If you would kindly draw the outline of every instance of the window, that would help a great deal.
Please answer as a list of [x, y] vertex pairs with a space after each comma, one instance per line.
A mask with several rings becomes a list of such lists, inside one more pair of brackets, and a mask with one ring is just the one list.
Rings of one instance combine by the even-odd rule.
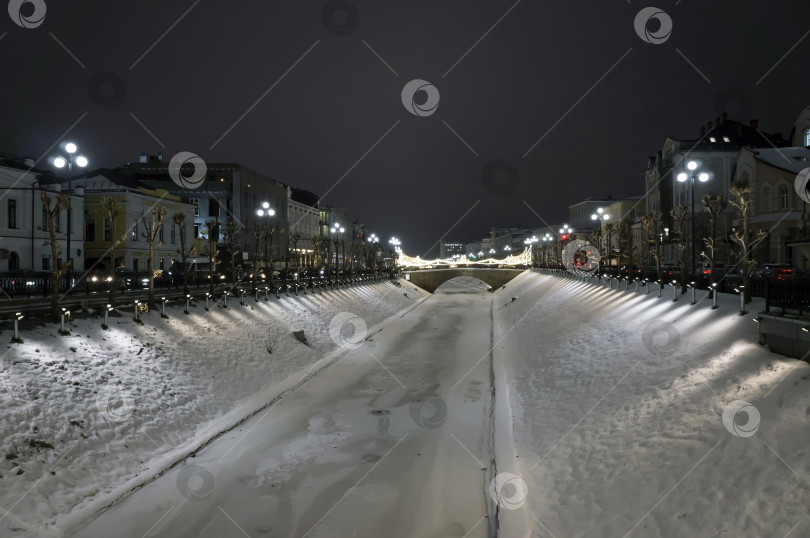
[[199, 224], [194, 224], [194, 239], [199, 238]]
[[164, 242], [164, 228], [165, 227], [161, 226], [159, 228], [159, 242], [162, 243]]
[[133, 263], [132, 268], [133, 266], [133, 271], [136, 272], [138, 271], [138, 258], [133, 258]]
[[9, 258], [8, 267], [9, 271], [14, 271], [19, 270], [19, 256], [17, 252], [11, 251]]
[[805, 146], [810, 146], [810, 129], [807, 129], [804, 134], [804, 142]]
[[190, 198], [188, 202], [194, 206], [193, 211], [193, 216], [198, 217], [199, 217], [199, 198]]
[[16, 203], [17, 201], [13, 199], [9, 199], [7, 202], [8, 213], [7, 211], [8, 219], [8, 228], [12, 229], [17, 227], [17, 207]]
[[173, 222], [171, 225], [170, 238], [171, 244], [175, 244], [176, 242], [176, 226]]
[[42, 264], [41, 266], [43, 271], [49, 271], [50, 269], [50, 261], [49, 257], [43, 255], [42, 260]]
[[789, 199], [789, 194], [787, 186], [780, 186], [779, 189], [779, 201], [781, 209], [788, 209]]
[[134, 218], [131, 233], [131, 240], [133, 241], [137, 241], [138, 239], [138, 220]]
[[89, 241], [91, 242], [96, 240], [95, 231], [95, 219], [86, 219], [85, 224], [85, 241]]
[[209, 217], [218, 217], [219, 215], [219, 205], [217, 201], [218, 200], [211, 198], [213, 199], [209, 199], [209, 207], [208, 211]]
[[162, 272], [164, 270], [165, 266], [164, 261], [165, 263], [165, 259], [164, 258], [160, 258], [159, 261], [159, 268]]
[[107, 216], [103, 219], [104, 235], [104, 242], [111, 241], [111, 231], [110, 220]]
[[769, 186], [765, 186], [762, 191], [763, 205], [763, 211], [771, 211], [771, 190]]

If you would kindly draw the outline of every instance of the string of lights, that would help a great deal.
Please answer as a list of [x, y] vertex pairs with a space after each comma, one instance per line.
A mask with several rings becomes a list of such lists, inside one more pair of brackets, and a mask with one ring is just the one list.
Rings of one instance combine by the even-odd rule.
[[456, 258], [425, 260], [418, 256], [414, 257], [408, 256], [403, 252], [398, 256], [397, 265], [404, 268], [429, 268], [441, 266], [448, 266], [452, 267], [463, 266], [484, 266], [488, 265], [509, 266], [527, 266], [531, 265], [531, 248], [527, 247], [521, 254], [508, 256], [502, 259], [491, 258], [475, 260], [470, 260], [463, 256]]

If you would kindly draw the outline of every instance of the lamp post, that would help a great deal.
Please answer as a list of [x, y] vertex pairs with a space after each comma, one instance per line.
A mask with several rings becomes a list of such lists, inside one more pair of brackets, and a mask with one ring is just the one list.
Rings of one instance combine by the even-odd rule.
[[372, 258], [371, 269], [376, 272], [376, 257], [377, 243], [379, 242], [379, 238], [373, 232], [367, 239], [368, 242], [371, 243], [372, 253]]
[[682, 183], [690, 180], [691, 218], [691, 230], [692, 256], [691, 260], [692, 264], [692, 274], [696, 273], [696, 246], [695, 217], [695, 209], [694, 186], [696, 178], [703, 183], [707, 182], [710, 178], [708, 172], [697, 172], [698, 163], [694, 161], [687, 162], [687, 169], [691, 171], [691, 175], [683, 171], [677, 175], [677, 180]]
[[[345, 232], [345, 228], [340, 226], [336, 221], [330, 229], [331, 234], [336, 234], [338, 239], [334, 239], [335, 249], [335, 271], [337, 276], [338, 268], [338, 264], [339, 258], [338, 247], [342, 245], [343, 239], [343, 233]], [[345, 246], [344, 248], [344, 259], [345, 257]]]
[[[86, 157], [80, 154], [74, 157], [74, 155], [78, 150], [77, 145], [71, 142], [64, 144], [64, 149], [67, 154], [67, 158], [61, 155], [57, 155], [53, 160], [54, 166], [61, 169], [67, 166], [68, 170], [68, 195], [72, 195], [72, 167], [74, 162], [78, 167], [83, 168], [87, 166], [89, 161]], [[72, 260], [71, 244], [72, 224], [72, 204], [69, 204], [67, 208], [67, 255], [66, 262]]]
[[[271, 208], [269, 202], [262, 202], [262, 207], [256, 210], [256, 215], [262, 219], [268, 219], [275, 215], [275, 210]], [[264, 233], [265, 251], [265, 266], [267, 265], [268, 255], [268, 243], [269, 225], [265, 224], [262, 224]], [[271, 266], [270, 271], [270, 279], [272, 280], [273, 271]], [[256, 269], [254, 266], [254, 276], [256, 273]], [[254, 281], [255, 283], [255, 276]]]

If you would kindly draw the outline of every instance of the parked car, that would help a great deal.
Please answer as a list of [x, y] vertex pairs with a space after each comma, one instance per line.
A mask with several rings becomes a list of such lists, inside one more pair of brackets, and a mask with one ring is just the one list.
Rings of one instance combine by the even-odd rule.
[[669, 263], [661, 263], [661, 269], [662, 275], [664, 279], [670, 279], [676, 277], [680, 274], [681, 270], [679, 264]]
[[765, 277], [766, 278], [775, 278], [780, 280], [789, 279], [794, 277], [794, 268], [788, 264], [769, 264], [761, 264], [754, 272], [752, 276], [759, 278]]
[[625, 277], [629, 277], [638, 278], [642, 276], [643, 270], [640, 266], [636, 265], [625, 265], [620, 268], [620, 274]]
[[[721, 276], [726, 274], [731, 271], [732, 267], [721, 263], [715, 263], [715, 271], [717, 276]], [[711, 263], [707, 262], [703, 262], [700, 267], [700, 273], [707, 276], [711, 275]]]

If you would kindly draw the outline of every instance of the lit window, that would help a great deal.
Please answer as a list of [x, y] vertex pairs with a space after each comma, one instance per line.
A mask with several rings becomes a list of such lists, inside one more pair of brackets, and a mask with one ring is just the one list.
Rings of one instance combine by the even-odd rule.
[[810, 146], [810, 129], [809, 129], [805, 131], [804, 136], [804, 142], [805, 146]]

